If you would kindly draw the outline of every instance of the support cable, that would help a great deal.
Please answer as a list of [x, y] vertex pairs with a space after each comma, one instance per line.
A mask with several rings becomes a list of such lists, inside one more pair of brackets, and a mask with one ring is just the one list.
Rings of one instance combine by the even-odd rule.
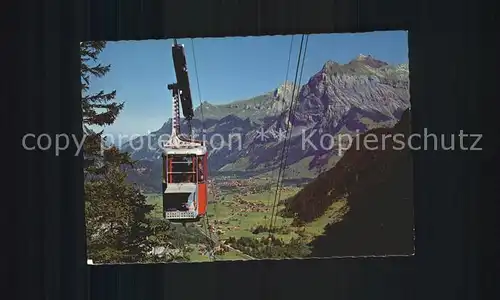
[[[284, 99], [286, 102], [286, 97], [287, 93], [286, 84], [288, 80], [289, 70], [290, 69], [291, 57], [293, 47], [294, 35], [292, 35], [290, 43], [289, 51], [288, 55], [288, 59], [285, 78], [285, 84]], [[275, 177], [276, 170], [274, 167], [273, 170], [271, 172], [270, 180], [270, 184], [272, 185], [274, 177]], [[267, 203], [267, 207], [271, 206], [270, 205], [271, 197], [271, 193], [268, 193]], [[282, 113], [284, 113], [286, 111], [284, 108]]]
[[[205, 124], [202, 99], [198, 73], [196, 56], [194, 42], [191, 38], [191, 43], [195, 73], [196, 80], [197, 84], [197, 89], [200, 107], [200, 113], [202, 132], [202, 141], [205, 137]], [[212, 254], [211, 256], [212, 260], [215, 260], [214, 250], [215, 246], [215, 242], [214, 238], [210, 229], [210, 224], [208, 215], [208, 211], [204, 217], [206, 225], [206, 229], [208, 232], [208, 237], [210, 241], [209, 244], [211, 248]], [[206, 180], [209, 180], [208, 185], [213, 194], [214, 200], [215, 201], [214, 206], [217, 202], [217, 197], [215, 189], [210, 184], [214, 181], [210, 176], [208, 166], [207, 168]], [[208, 203], [208, 197], [207, 200]]]
[[[283, 177], [285, 168], [286, 168], [288, 155], [288, 149], [290, 145], [291, 136], [293, 127], [293, 123], [292, 119], [294, 115], [293, 113], [295, 109], [295, 100], [299, 97], [295, 95], [297, 83], [301, 84], [300, 83], [302, 79], [302, 75], [305, 57], [307, 49], [308, 40], [309, 36], [302, 35], [296, 69], [294, 81], [294, 87], [292, 91], [292, 97], [285, 131], [286, 135], [286, 139], [284, 141], [281, 156], [280, 166], [273, 205], [270, 223], [269, 228], [269, 232], [271, 235], [277, 214], [276, 209], [279, 202], [280, 201]], [[303, 48], [304, 42], [305, 38], [305, 45]], [[300, 78], [299, 75], [299, 68], [300, 70]]]

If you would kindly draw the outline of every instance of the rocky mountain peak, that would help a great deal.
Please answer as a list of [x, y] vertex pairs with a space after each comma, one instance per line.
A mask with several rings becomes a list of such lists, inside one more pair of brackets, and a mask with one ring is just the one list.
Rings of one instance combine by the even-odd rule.
[[342, 66], [338, 63], [334, 61], [330, 60], [328, 60], [323, 66], [321, 71], [319, 72], [322, 73], [328, 73], [328, 74], [339, 70], [341, 67]]
[[350, 64], [357, 62], [358, 63], [362, 63], [369, 66], [373, 68], [378, 68], [389, 65], [386, 62], [376, 59], [370, 55], [359, 54], [356, 58], [351, 61]]
[[355, 60], [360, 61], [364, 61], [370, 59], [372, 59], [372, 56], [370, 55], [359, 54], [355, 59]]
[[347, 64], [340, 64], [331, 60], [326, 62], [321, 70], [313, 76], [301, 92], [301, 98], [295, 111], [295, 120], [300, 123], [321, 124], [335, 128], [341, 124], [344, 118], [348, 118], [348, 113], [354, 108], [358, 108], [362, 111], [361, 115], [368, 113], [377, 115], [381, 114], [397, 120], [397, 113], [409, 106], [409, 96], [407, 91], [408, 73], [396, 71], [396, 66], [392, 66], [369, 55], [360, 54]]

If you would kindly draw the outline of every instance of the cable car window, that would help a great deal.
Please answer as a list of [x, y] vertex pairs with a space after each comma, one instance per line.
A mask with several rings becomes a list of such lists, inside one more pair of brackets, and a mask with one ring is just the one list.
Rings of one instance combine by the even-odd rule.
[[177, 183], [194, 182], [195, 177], [193, 176], [195, 175], [192, 155], [170, 155], [168, 160], [169, 176], [169, 183]]

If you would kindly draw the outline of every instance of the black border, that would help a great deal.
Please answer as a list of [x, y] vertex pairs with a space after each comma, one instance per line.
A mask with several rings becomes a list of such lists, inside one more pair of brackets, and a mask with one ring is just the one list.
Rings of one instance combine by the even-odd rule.
[[[49, 153], [27, 152], [17, 145], [17, 157], [6, 162], [11, 170], [27, 170], [10, 174], [8, 186], [24, 193], [14, 197], [16, 205], [16, 242], [12, 256], [17, 258], [17, 299], [156, 299], [174, 297], [182, 299], [212, 298], [294, 299], [298, 297], [340, 299], [370, 298], [397, 299], [461, 299], [487, 295], [482, 287], [491, 287], [492, 281], [477, 277], [481, 259], [478, 254], [491, 259], [497, 247], [479, 248], [485, 240], [480, 234], [493, 233], [496, 227], [493, 218], [483, 217], [481, 225], [476, 217], [480, 209], [492, 216], [493, 206], [485, 206], [495, 198], [497, 180], [493, 160], [495, 152], [490, 148], [480, 153], [415, 153], [416, 200], [416, 256], [411, 258], [310, 260], [296, 261], [268, 261], [233, 263], [108, 266], [87, 267], [85, 257], [81, 159], [72, 156], [71, 151], [57, 158]], [[74, 80], [79, 74], [78, 41], [85, 39], [137, 39], [175, 37], [206, 37], [409, 29], [413, 130], [418, 131], [424, 126], [436, 132], [449, 132], [461, 129], [471, 132], [497, 133], [494, 108], [482, 104], [494, 100], [495, 74], [491, 66], [498, 62], [496, 51], [479, 48], [486, 45], [493, 49], [492, 39], [485, 41], [479, 39], [475, 20], [476, 6], [455, 1], [364, 0], [359, 1], [209, 0], [153, 1], [48, 0], [34, 2], [14, 20], [26, 28], [26, 35], [13, 40], [12, 56], [21, 56], [15, 61], [18, 72], [12, 75], [17, 90], [9, 95], [9, 117], [15, 118], [16, 146], [25, 132], [80, 132], [79, 84]], [[485, 138], [487, 146], [498, 146], [497, 141]], [[478, 63], [487, 58], [488, 63]]]

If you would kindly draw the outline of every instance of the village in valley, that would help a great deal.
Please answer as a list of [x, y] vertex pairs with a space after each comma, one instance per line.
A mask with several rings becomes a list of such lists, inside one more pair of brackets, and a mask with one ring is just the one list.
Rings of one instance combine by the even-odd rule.
[[[249, 240], [261, 241], [270, 238], [269, 226], [276, 194], [276, 182], [272, 182], [270, 178], [258, 178], [238, 179], [228, 176], [220, 176], [210, 181], [209, 197], [206, 222], [202, 221], [188, 225], [190, 231], [196, 229], [209, 240], [193, 246], [192, 256], [191, 260], [200, 261], [210, 261], [210, 255], [216, 255], [221, 260], [256, 259], [243, 251], [236, 248], [238, 240]], [[286, 243], [298, 238], [304, 238], [304, 241], [309, 241], [315, 236], [322, 233], [322, 228], [328, 223], [328, 219], [316, 221], [306, 225], [294, 224], [293, 218], [280, 216], [280, 212], [284, 207], [284, 202], [301, 190], [296, 186], [286, 185], [281, 187], [280, 203], [277, 203], [274, 213], [274, 228], [272, 234], [274, 238]], [[147, 194], [148, 201], [156, 206], [153, 217], [161, 218], [161, 194]], [[338, 206], [340, 212], [343, 205]], [[208, 253], [211, 248], [212, 253]]]

